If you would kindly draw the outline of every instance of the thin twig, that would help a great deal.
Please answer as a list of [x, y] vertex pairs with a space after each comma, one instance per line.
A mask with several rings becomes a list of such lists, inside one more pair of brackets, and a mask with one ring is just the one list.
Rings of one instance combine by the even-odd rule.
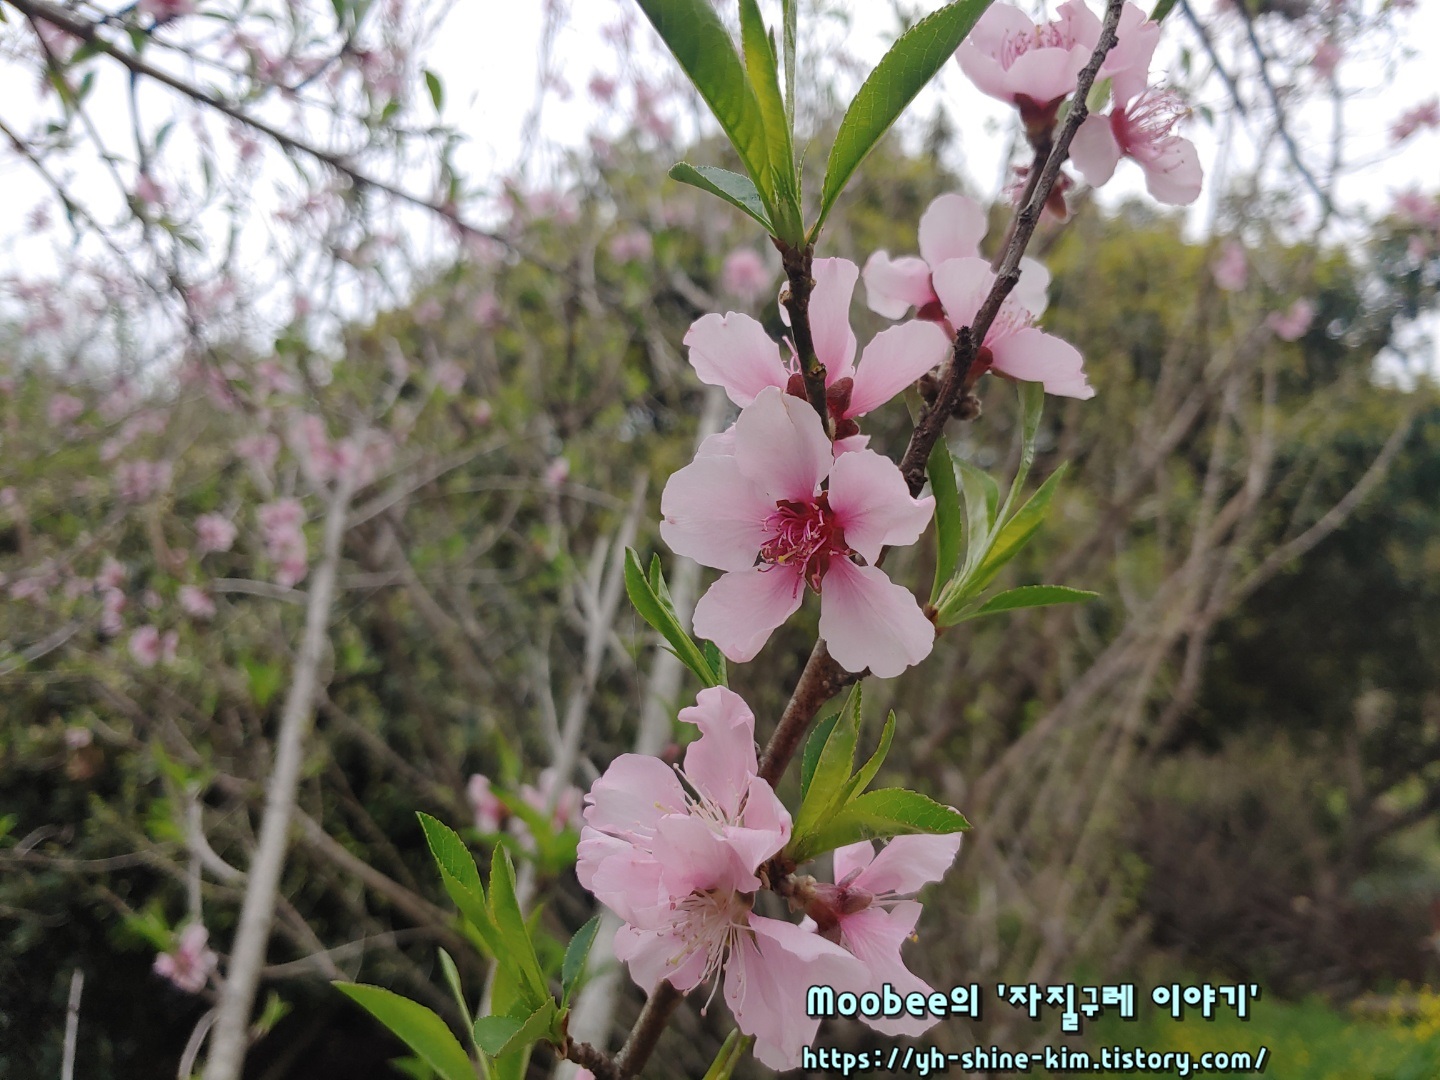
[[77, 1051], [79, 1014], [84, 982], [84, 973], [79, 967], [72, 972], [67, 1010], [62, 1060], [61, 1080], [73, 1080], [75, 1063]]

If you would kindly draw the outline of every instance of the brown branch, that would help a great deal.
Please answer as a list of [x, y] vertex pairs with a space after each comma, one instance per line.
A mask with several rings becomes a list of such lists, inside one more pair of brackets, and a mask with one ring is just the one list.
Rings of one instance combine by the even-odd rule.
[[780, 251], [788, 285], [780, 301], [788, 313], [796, 350], [800, 361], [808, 400], [819, 415], [827, 432], [831, 432], [826, 393], [826, 370], [815, 350], [809, 315], [809, 304], [815, 283], [811, 274], [813, 263], [813, 244], [799, 250], [774, 239], [775, 246]]

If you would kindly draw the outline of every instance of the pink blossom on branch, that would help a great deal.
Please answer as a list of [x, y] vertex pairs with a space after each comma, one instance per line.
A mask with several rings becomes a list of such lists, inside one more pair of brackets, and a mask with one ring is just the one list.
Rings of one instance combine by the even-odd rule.
[[768, 266], [760, 253], [749, 247], [741, 247], [733, 250], [724, 258], [721, 270], [721, 285], [725, 292], [748, 304], [753, 304], [768, 291], [774, 278], [774, 273]]
[[[1083, 399], [1093, 398], [1095, 392], [1084, 375], [1082, 356], [1074, 346], [1033, 326], [1034, 316], [1012, 294], [1003, 302], [977, 354], [974, 370], [977, 374], [988, 370], [1020, 380], [1042, 383], [1046, 393]], [[933, 283], [949, 322], [958, 327], [972, 325], [996, 278], [984, 258], [949, 259], [936, 270]]]
[[496, 833], [510, 811], [493, 792], [491, 782], [488, 777], [478, 773], [471, 776], [467, 785], [467, 797], [474, 815], [476, 829], [483, 833]]
[[[950, 258], [977, 257], [989, 224], [984, 210], [975, 200], [952, 192], [935, 198], [919, 222], [920, 257], [907, 256], [892, 260], [886, 251], [875, 251], [866, 262], [863, 274], [869, 308], [890, 320], [901, 318], [913, 306], [921, 318], [940, 318], [938, 298], [933, 287], [933, 270]], [[1013, 295], [1038, 318], [1046, 306], [1050, 275], [1043, 265], [1029, 258], [1021, 260], [1021, 276]]]
[[1291, 342], [1298, 340], [1309, 329], [1315, 314], [1314, 304], [1308, 299], [1302, 298], [1296, 300], [1285, 313], [1272, 312], [1267, 318], [1266, 324], [1279, 337], [1283, 340]]
[[[812, 269], [815, 286], [808, 306], [816, 355], [825, 369], [829, 411], [835, 420], [835, 439], [847, 440], [860, 432], [855, 419], [874, 410], [942, 362], [949, 346], [942, 331], [927, 322], [913, 322], [882, 331], [866, 346], [857, 365], [854, 360], [858, 342], [850, 326], [849, 309], [858, 271], [853, 261], [838, 259], [815, 259]], [[802, 397], [806, 392], [793, 349], [788, 361], [758, 321], [742, 313], [731, 312], [726, 315], [708, 314], [693, 324], [685, 336], [690, 362], [702, 382], [723, 387], [731, 401], [743, 408], [754, 402], [761, 391], [774, 387]]]
[[614, 761], [588, 794], [576, 870], [582, 884], [626, 921], [615, 938], [615, 951], [637, 983], [651, 992], [664, 980], [684, 993], [706, 981], [723, 982], [725, 999], [741, 1031], [755, 1037], [756, 1058], [775, 1069], [798, 1066], [802, 1047], [814, 1038], [819, 1021], [805, 1014], [806, 991], [815, 982], [852, 987], [864, 979], [864, 965], [841, 947], [794, 924], [753, 914], [754, 893], [762, 884], [755, 870], [781, 850], [790, 836], [791, 819], [771, 787], [758, 776], [753, 714], [737, 694], [718, 686], [701, 691], [694, 707], [680, 711], [679, 720], [696, 724], [703, 734], [687, 748], [683, 770], [672, 770], [657, 758], [625, 754]]
[[883, 547], [912, 545], [927, 526], [935, 505], [933, 498], [913, 499], [895, 463], [872, 451], [862, 450], [835, 456], [817, 415], [807, 402], [771, 386], [763, 388], [738, 418], [731, 441], [712, 441], [691, 464], [672, 475], [661, 497], [661, 535], [675, 552], [725, 572], [696, 605], [693, 629], [738, 663], [752, 659], [776, 629], [799, 608], [807, 585], [820, 596], [820, 632], [836, 662], [853, 673], [869, 669], [878, 677], [892, 677], [927, 656], [933, 645], [934, 629], [908, 590], [892, 582], [875, 564]]
[[1220, 289], [1233, 292], [1243, 290], [1248, 280], [1248, 265], [1244, 249], [1237, 241], [1229, 240], [1224, 245], [1219, 256], [1211, 265], [1212, 274], [1216, 284]]
[[195, 520], [195, 529], [198, 538], [197, 548], [201, 554], [212, 552], [224, 552], [230, 549], [237, 534], [236, 526], [221, 513], [206, 513]]
[[[940, 879], [955, 861], [963, 834], [956, 834], [897, 836], [876, 854], [873, 843], [864, 841], [838, 849], [834, 854], [834, 884], [810, 884], [807, 911], [820, 935], [843, 946], [868, 966], [868, 990], [889, 983], [902, 997], [915, 992], [931, 994], [932, 988], [907, 968], [901, 954], [902, 945], [913, 937], [922, 906], [910, 898], [925, 885]], [[921, 1019], [867, 1020], [876, 1029], [891, 1035], [918, 1035], [935, 1024], [935, 1018]]]
[[170, 981], [178, 988], [188, 993], [198, 993], [203, 989], [218, 966], [218, 955], [208, 947], [208, 930], [201, 924], [191, 923], [180, 933], [175, 947], [172, 951], [156, 956], [153, 967], [155, 972]]

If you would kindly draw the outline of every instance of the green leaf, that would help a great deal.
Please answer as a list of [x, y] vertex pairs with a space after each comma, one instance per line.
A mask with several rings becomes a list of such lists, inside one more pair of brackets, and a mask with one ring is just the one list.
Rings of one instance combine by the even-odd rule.
[[709, 166], [695, 166], [682, 162], [673, 166], [669, 172], [671, 178], [708, 192], [719, 197], [742, 211], [762, 226], [767, 233], [774, 233], [775, 229], [770, 222], [769, 213], [761, 196], [753, 181], [746, 177], [728, 170]]
[[537, 1041], [559, 1035], [554, 1030], [554, 1023], [559, 1013], [554, 999], [548, 999], [525, 1019], [513, 1016], [490, 1016], [476, 1021], [474, 1034], [476, 1042], [487, 1055], [498, 1058], [528, 1049]]
[[971, 617], [1020, 609], [1086, 602], [1097, 597], [1099, 593], [1056, 585], [1032, 585], [1019, 587], [996, 594], [977, 609]]
[[844, 800], [847, 786], [852, 776], [861, 716], [862, 686], [856, 683], [821, 749], [799, 810], [794, 819], [792, 836], [802, 837], [823, 824]]
[[637, 0], [638, 4], [713, 113], [768, 205], [772, 205], [774, 192], [769, 183], [766, 132], [760, 106], [733, 43], [710, 0]]
[[808, 237], [813, 244], [834, 202], [864, 158], [924, 86], [940, 71], [989, 5], [990, 0], [958, 0], [925, 17], [900, 36], [867, 79], [846, 112], [830, 154], [824, 179], [819, 216]]
[[492, 857], [489, 896], [489, 908], [505, 952], [497, 955], [497, 961], [514, 968], [520, 976], [521, 999], [533, 1010], [541, 1008], [545, 1002], [551, 1000], [545, 978], [540, 968], [533, 943], [516, 895], [514, 871], [508, 851], [504, 845], [496, 845]]
[[708, 1070], [704, 1076], [704, 1080], [729, 1080], [745, 1052], [753, 1042], [753, 1036], [743, 1036], [738, 1029], [734, 1029], [727, 1037]]
[[463, 991], [458, 969], [452, 957], [443, 947], [438, 950], [442, 969], [448, 986], [459, 1008], [467, 1029], [471, 1027], [473, 1021]]
[[1043, 524], [1055, 493], [1069, 466], [1063, 463], [999, 531], [974, 576], [972, 583], [974, 591], [984, 588], [1009, 561], [1028, 543]]
[[525, 1019], [507, 1015], [491, 1015], [474, 1020], [473, 1029], [474, 1040], [481, 1051], [490, 1056], [497, 1056], [511, 1039], [517, 1034], [526, 1023]]
[[964, 498], [966, 517], [966, 551], [963, 572], [967, 577], [984, 559], [989, 549], [997, 518], [999, 499], [998, 485], [988, 473], [961, 459], [954, 460]]
[[440, 1017], [425, 1006], [380, 987], [350, 983], [335, 983], [336, 988], [360, 1005], [398, 1037], [444, 1080], [475, 1080], [475, 1069], [469, 1057], [458, 1040]]
[[962, 512], [954, 465], [948, 446], [943, 438], [938, 440], [929, 457], [927, 470], [936, 507], [935, 514], [937, 530], [937, 563], [930, 601], [934, 604], [945, 585], [953, 575], [958, 564], [962, 537]]
[[486, 897], [475, 862], [463, 840], [452, 830], [436, 819], [423, 813], [417, 813], [446, 891], [469, 924], [473, 927], [492, 956], [499, 958], [503, 949], [503, 943], [488, 907]]
[[1043, 384], [1035, 382], [1017, 381], [1021, 415], [1021, 459], [1004, 504], [998, 516], [998, 520], [1006, 521], [1016, 498], [1023, 487], [1034, 461], [1040, 420], [1043, 412], [1044, 398]]
[[768, 152], [774, 213], [773, 218], [778, 238], [794, 246], [803, 246], [804, 234], [796, 183], [793, 149], [785, 103], [780, 90], [778, 68], [772, 39], [767, 32], [756, 0], [740, 0], [739, 5], [742, 50], [750, 83], [755, 93], [764, 124]]
[[892, 709], [888, 715], [877, 749], [851, 779], [846, 788], [845, 798], [847, 802], [851, 800], [868, 786], [887, 757], [893, 738], [896, 722], [895, 714]]
[[855, 842], [911, 834], [947, 834], [968, 829], [970, 824], [957, 812], [917, 792], [901, 789], [879, 789], [858, 796], [840, 810], [820, 830], [800, 838], [799, 844], [787, 852], [797, 862], [803, 862], [826, 852]]
[[802, 756], [801, 779], [802, 801], [807, 793], [822, 751], [841, 713], [837, 710], [818, 721], [806, 743]]
[[427, 68], [424, 72], [424, 79], [434, 108], [437, 113], [442, 112], [444, 100], [444, 91], [442, 82], [438, 75]]
[[[709, 687], [721, 685], [721, 679], [707, 661], [704, 654], [681, 625], [669, 598], [669, 593], [659, 569], [658, 555], [652, 562], [651, 576], [647, 578], [633, 549], [626, 549], [625, 580], [627, 594], [638, 613], [672, 645], [678, 658]], [[653, 582], [658, 579], [659, 589]]]
[[585, 965], [600, 925], [600, 916], [596, 915], [589, 920], [572, 936], [565, 952], [561, 969], [561, 981], [563, 997], [567, 1002], [584, 971]]
[[794, 123], [796, 71], [796, 51], [798, 0], [782, 0], [783, 43], [786, 98], [787, 126], [793, 137]]
[[1177, 0], [1158, 0], [1150, 16], [1150, 20], [1158, 23], [1164, 20], [1165, 18], [1175, 6]]
[[706, 640], [702, 644], [702, 652], [707, 662], [718, 679], [718, 685], [728, 686], [728, 671], [726, 659], [714, 642]]

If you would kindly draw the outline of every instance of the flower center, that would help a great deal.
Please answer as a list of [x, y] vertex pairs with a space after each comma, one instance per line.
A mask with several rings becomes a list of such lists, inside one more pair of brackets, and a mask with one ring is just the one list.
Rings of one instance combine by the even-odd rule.
[[1173, 130], [1179, 121], [1189, 115], [1190, 109], [1176, 91], [1152, 88], [1146, 90], [1123, 110], [1117, 110], [1112, 116], [1112, 129], [1122, 149], [1134, 156], [1136, 149], [1157, 148], [1172, 136]]
[[828, 492], [823, 492], [812, 502], [780, 500], [765, 524], [772, 537], [760, 548], [760, 558], [769, 566], [796, 565], [801, 567], [804, 581], [816, 592], [820, 592], [822, 579], [833, 556], [847, 557], [853, 552], [845, 543], [842, 530], [828, 502]]
[[1003, 69], [1008, 71], [1019, 58], [1032, 50], [1050, 48], [1070, 49], [1075, 43], [1072, 37], [1064, 31], [1057, 22], [1048, 22], [1042, 25], [1036, 25], [1033, 31], [1009, 34], [1002, 41], [997, 58]]

